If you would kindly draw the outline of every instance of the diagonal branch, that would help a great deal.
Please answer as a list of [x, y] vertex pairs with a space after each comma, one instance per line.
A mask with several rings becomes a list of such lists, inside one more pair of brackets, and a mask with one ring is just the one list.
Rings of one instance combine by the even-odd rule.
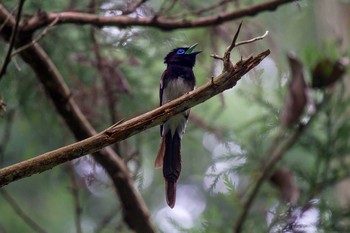
[[296, 1], [297, 0], [272, 0], [267, 2], [255, 5], [229, 12], [215, 15], [200, 17], [190, 20], [184, 18], [178, 19], [174, 19], [158, 16], [160, 17], [130, 17], [125, 15], [111, 16], [105, 16], [93, 14], [74, 12], [43, 13], [35, 15], [23, 24], [21, 28], [24, 31], [34, 31], [48, 25], [57, 18], [59, 18], [58, 24], [65, 24], [69, 23], [78, 24], [87, 24], [100, 27], [105, 26], [116, 26], [120, 27], [139, 26], [155, 27], [164, 30], [172, 30], [182, 28], [189, 28], [211, 26], [221, 24], [225, 22], [241, 18], [247, 16], [253, 16], [265, 11], [271, 11], [284, 4]]
[[[11, 55], [13, 47], [14, 47], [15, 41], [18, 31], [19, 24], [22, 12], [22, 10], [24, 3], [25, 0], [20, 0], [16, 17], [16, 24], [15, 22], [14, 28], [11, 34], [9, 45], [9, 47], [6, 55], [1, 68], [0, 69], [0, 80], [5, 75], [7, 67], [11, 59]], [[5, 24], [7, 22], [4, 22], [4, 26]]]
[[237, 64], [233, 65], [227, 70], [225, 70], [218, 76], [204, 85], [194, 90], [171, 102], [148, 112], [121, 123], [118, 123], [95, 135], [84, 140], [78, 142], [38, 156], [28, 160], [0, 169], [0, 187], [19, 179], [48, 170], [60, 164], [91, 153], [95, 153], [105, 147], [130, 137], [145, 130], [160, 124], [175, 115], [203, 102], [227, 89], [231, 88], [236, 85], [237, 81], [245, 74], [260, 63], [271, 52], [267, 50], [254, 57], [251, 57], [245, 60], [241, 60]]

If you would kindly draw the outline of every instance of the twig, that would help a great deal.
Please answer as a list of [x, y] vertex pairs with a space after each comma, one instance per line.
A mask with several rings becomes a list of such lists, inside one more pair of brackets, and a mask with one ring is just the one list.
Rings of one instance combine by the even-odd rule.
[[243, 22], [241, 22], [235, 34], [231, 43], [227, 48], [225, 52], [223, 57], [221, 57], [215, 54], [211, 55], [214, 59], [222, 60], [224, 63], [224, 67], [226, 63], [231, 63], [230, 60], [230, 54], [234, 47], [235, 47], [237, 38], [238, 38], [239, 33]]
[[268, 35], [268, 31], [266, 31], [262, 36], [256, 37], [252, 39], [244, 41], [238, 42], [239, 43], [235, 44], [235, 47], [237, 47], [241, 45], [247, 44], [260, 40], [264, 38]]
[[58, 22], [59, 18], [57, 18], [49, 24], [36, 38], [29, 43], [15, 50], [11, 55], [11, 57], [12, 57], [25, 50], [37, 43], [38, 43], [38, 41], [42, 39], [53, 26]]
[[79, 197], [79, 191], [78, 184], [75, 173], [73, 164], [72, 163], [68, 163], [67, 165], [68, 173], [70, 178], [71, 184], [70, 190], [72, 195], [75, 213], [75, 219], [76, 233], [81, 233], [83, 232], [81, 226], [81, 218], [82, 208], [80, 204]]
[[11, 18], [11, 15], [15, 12], [18, 7], [17, 5], [11, 12], [11, 14], [8, 14], [3, 22], [0, 27], [0, 33], [2, 30], [6, 25]]
[[[242, 231], [243, 227], [245, 221], [251, 206], [261, 187], [267, 178], [268, 179], [272, 172], [274, 167], [277, 163], [283, 156], [296, 142], [305, 130], [313, 121], [316, 115], [317, 111], [310, 117], [308, 122], [304, 124], [300, 123], [298, 129], [286, 140], [282, 146], [278, 147], [278, 145], [271, 145], [271, 147], [269, 148], [275, 147], [272, 153], [269, 149], [264, 157], [269, 157], [270, 153], [271, 154], [269, 162], [265, 165], [263, 169], [261, 174], [247, 199], [243, 205], [241, 214], [239, 216], [234, 227], [234, 232], [239, 233]], [[284, 133], [278, 133], [273, 143], [279, 142], [281, 138]]]
[[22, 10], [24, 3], [25, 0], [20, 0], [16, 17], [16, 20], [14, 28], [11, 34], [9, 45], [9, 47], [6, 55], [1, 68], [0, 71], [0, 80], [5, 75], [7, 67], [11, 59], [11, 53], [13, 48], [15, 44], [15, 40], [17, 35], [19, 23], [20, 21]]
[[249, 40], [241, 41], [237, 43], [236, 44], [237, 39], [242, 23], [242, 22], [240, 23], [234, 38], [233, 39], [230, 45], [226, 50], [224, 57], [221, 57], [216, 54], [212, 54], [211, 56], [212, 58], [220, 60], [225, 61], [225, 57], [229, 55], [233, 48], [237, 47], [241, 45], [252, 43], [256, 41], [260, 40], [264, 38], [268, 35], [268, 31], [267, 31], [261, 36], [256, 37]]
[[226, 57], [226, 54], [230, 54], [230, 53], [235, 46], [236, 46], [236, 42], [241, 28], [243, 22], [241, 20], [241, 23], [240, 23], [235, 35], [234, 36], [234, 37], [230, 45], [226, 50], [225, 55]]
[[0, 194], [11, 207], [20, 218], [32, 229], [36, 232], [41, 233], [46, 233], [46, 231], [42, 228], [33, 220], [32, 220], [30, 216], [24, 212], [20, 206], [15, 200], [16, 199], [12, 198], [10, 194], [4, 189], [0, 189]]

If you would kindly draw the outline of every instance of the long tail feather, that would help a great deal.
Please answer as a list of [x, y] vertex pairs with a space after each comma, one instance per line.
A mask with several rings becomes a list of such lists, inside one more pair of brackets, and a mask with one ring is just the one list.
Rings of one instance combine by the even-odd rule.
[[166, 181], [166, 197], [167, 203], [170, 208], [173, 208], [175, 206], [176, 196], [176, 183]]
[[165, 151], [165, 139], [163, 136], [161, 139], [161, 143], [156, 159], [154, 164], [155, 168], [161, 168], [163, 166], [163, 162]]
[[172, 136], [170, 130], [165, 136], [165, 150], [163, 162], [163, 173], [166, 183], [166, 190], [167, 202], [170, 207], [173, 208], [175, 204], [176, 196], [176, 183], [180, 175], [181, 169], [181, 155], [180, 151], [181, 147], [181, 138], [177, 132]]

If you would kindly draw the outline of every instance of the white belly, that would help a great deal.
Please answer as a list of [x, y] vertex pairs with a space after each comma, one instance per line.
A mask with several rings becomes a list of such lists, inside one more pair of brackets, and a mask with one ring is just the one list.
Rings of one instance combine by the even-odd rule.
[[[191, 91], [192, 89], [189, 85], [185, 83], [183, 78], [179, 77], [177, 79], [169, 81], [166, 88], [163, 90], [162, 103], [163, 104], [167, 103]], [[181, 137], [184, 133], [186, 126], [187, 120], [186, 115], [188, 115], [190, 110], [186, 111], [178, 114], [174, 116], [167, 121], [163, 124], [163, 135], [169, 131], [167, 130], [171, 130], [173, 136], [175, 132], [178, 132]]]

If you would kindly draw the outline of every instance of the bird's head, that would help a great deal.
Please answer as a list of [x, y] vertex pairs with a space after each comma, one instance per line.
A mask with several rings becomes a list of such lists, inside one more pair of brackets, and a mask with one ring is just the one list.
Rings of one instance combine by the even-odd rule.
[[202, 51], [193, 51], [195, 47], [196, 47], [198, 43], [195, 44], [189, 47], [180, 47], [173, 50], [169, 53], [168, 53], [164, 59], [164, 63], [169, 64], [174, 64], [191, 67], [194, 67], [196, 59], [196, 55], [200, 53]]

